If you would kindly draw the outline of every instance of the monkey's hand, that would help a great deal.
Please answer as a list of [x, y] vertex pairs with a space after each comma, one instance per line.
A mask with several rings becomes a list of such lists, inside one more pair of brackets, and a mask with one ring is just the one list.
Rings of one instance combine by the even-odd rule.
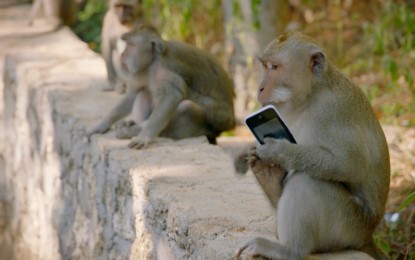
[[234, 168], [237, 173], [241, 174], [245, 174], [248, 170], [250, 165], [249, 161], [251, 156], [250, 154], [251, 154], [250, 150], [253, 148], [255, 148], [254, 144], [250, 144], [252, 145], [247, 146], [241, 151], [237, 155], [234, 159], [233, 162]]
[[245, 174], [248, 170], [248, 166], [247, 155], [245, 154], [241, 154], [237, 155], [233, 162], [235, 171], [240, 174]]
[[132, 141], [128, 144], [128, 147], [134, 149], [141, 149], [147, 147], [148, 145], [152, 140], [151, 138], [145, 137], [135, 136], [137, 137], [133, 137]]
[[114, 127], [116, 130], [121, 129], [126, 127], [130, 127], [136, 124], [135, 123], [133, 120], [122, 120], [124, 121], [120, 121], [114, 124]]
[[234, 258], [235, 259], [239, 260], [260, 259], [275, 259], [271, 257], [273, 256], [268, 255], [268, 252], [272, 252], [276, 250], [275, 249], [276, 243], [264, 238], [260, 238], [259, 237], [252, 239], [249, 241], [243, 246], [238, 250]]
[[89, 138], [94, 134], [99, 133], [101, 134], [106, 132], [110, 129], [110, 125], [106, 122], [105, 121], [101, 122], [95, 127], [90, 131], [88, 133], [88, 138]]
[[284, 139], [266, 138], [265, 137], [263, 145], [257, 145], [256, 150], [256, 154], [260, 160], [268, 164], [279, 165], [283, 167], [284, 169], [288, 170], [292, 169], [289, 163], [291, 157], [290, 153], [293, 144], [288, 141]]
[[117, 82], [114, 88], [115, 90], [118, 94], [121, 94], [125, 93], [126, 89], [126, 86], [124, 82]]

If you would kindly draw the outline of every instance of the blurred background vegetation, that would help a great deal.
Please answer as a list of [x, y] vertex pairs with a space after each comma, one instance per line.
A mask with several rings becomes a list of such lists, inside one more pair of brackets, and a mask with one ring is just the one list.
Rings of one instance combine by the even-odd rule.
[[[317, 39], [325, 47], [334, 63], [338, 65], [342, 71], [360, 85], [368, 96], [372, 103], [380, 120], [387, 123], [411, 126], [415, 126], [415, 88], [414, 81], [415, 59], [415, 1], [411, 0], [403, 1], [381, 0], [360, 1], [346, 0], [323, 0], [311, 1], [287, 0], [287, 6], [284, 24], [295, 24], [295, 28], [300, 30]], [[226, 26], [224, 22], [223, 3], [219, 0], [202, 1], [188, 0], [143, 0], [144, 9], [147, 15], [160, 30], [165, 39], [180, 39], [201, 48], [206, 49], [223, 59], [226, 51], [225, 44]], [[107, 8], [106, 1], [98, 0], [85, 0], [77, 14], [77, 19], [72, 28], [79, 37], [88, 43], [93, 51], [100, 52], [100, 29], [103, 17]], [[257, 9], [262, 0], [250, 0], [253, 13], [252, 30], [256, 30], [261, 25], [256, 17], [260, 16]], [[241, 13], [238, 3], [247, 1], [227, 0], [233, 4], [234, 18], [234, 23], [242, 22]]]
[[[179, 39], [209, 51], [221, 59], [235, 80], [237, 96], [242, 107], [252, 111], [256, 105], [254, 98], [257, 81], [256, 73], [250, 75], [250, 71], [256, 71], [255, 55], [263, 47], [263, 43], [250, 41], [249, 38], [271, 39], [288, 28], [300, 30], [316, 39], [324, 46], [332, 61], [350, 78], [360, 86], [369, 98], [380, 121], [385, 124], [410, 128], [415, 126], [415, 86], [414, 82], [415, 64], [415, 0], [381, 0], [356, 1], [350, 0], [275, 0], [212, 0], [206, 1], [184, 0], [143, 0], [143, 9], [152, 22], [157, 26], [165, 39]], [[399, 213], [399, 218], [395, 221], [393, 217], [381, 223], [375, 237], [382, 251], [393, 259], [415, 259], [415, 207], [413, 202], [415, 185], [413, 181], [404, 185], [387, 206], [388, 211]], [[101, 23], [107, 7], [104, 0], [84, 0], [79, 4], [75, 22], [71, 27], [79, 37], [89, 44], [92, 49], [99, 53]], [[257, 34], [269, 24], [275, 32], [264, 31], [263, 37]], [[262, 5], [267, 2], [275, 5], [278, 10]]]

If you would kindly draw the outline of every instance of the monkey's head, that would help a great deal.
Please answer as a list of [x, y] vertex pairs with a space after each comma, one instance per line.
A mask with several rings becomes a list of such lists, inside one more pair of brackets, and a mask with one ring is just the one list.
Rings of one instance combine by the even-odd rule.
[[124, 69], [131, 75], [141, 72], [148, 68], [157, 57], [163, 55], [166, 49], [165, 42], [161, 38], [155, 27], [144, 25], [134, 29], [130, 32], [125, 34], [121, 37], [126, 43], [126, 47], [121, 56], [121, 63]]
[[112, 0], [112, 7], [119, 21], [122, 25], [129, 25], [133, 23], [137, 15], [141, 9], [141, 0]]
[[272, 104], [280, 108], [287, 106], [293, 108], [304, 105], [305, 100], [309, 100], [308, 96], [312, 94], [313, 89], [324, 75], [328, 65], [324, 54], [320, 47], [309, 37], [297, 32], [289, 32], [282, 35], [270, 43], [259, 57], [261, 63], [263, 68], [263, 77], [258, 90], [258, 100], [263, 105]]

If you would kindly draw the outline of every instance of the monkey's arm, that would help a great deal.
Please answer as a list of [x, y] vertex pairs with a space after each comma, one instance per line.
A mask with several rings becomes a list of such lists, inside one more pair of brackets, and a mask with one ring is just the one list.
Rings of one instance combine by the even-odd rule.
[[[281, 140], [270, 138], [265, 138], [265, 145], [257, 145], [257, 154], [260, 159], [268, 163], [281, 165], [281, 167], [287, 170], [294, 170], [300, 172], [306, 172], [314, 177], [330, 181], [339, 182], [352, 183], [361, 182], [363, 177], [356, 173], [362, 172], [364, 158], [363, 154], [360, 154], [358, 149], [347, 151], [346, 148], [350, 148], [351, 144], [342, 146], [343, 150], [337, 149], [327, 146], [292, 144], [285, 140]], [[360, 167], [360, 171], [357, 168]]]
[[[102, 54], [106, 64], [107, 72], [107, 78], [109, 82], [113, 85], [115, 84], [116, 78], [116, 74], [115, 69], [113, 65], [113, 56], [112, 54], [114, 50], [116, 44], [116, 40], [108, 35], [107, 35], [103, 37], [102, 46]], [[108, 31], [107, 33], [104, 34], [108, 34]]]
[[42, 6], [44, 0], [35, 0], [32, 5], [31, 11], [29, 15], [28, 25], [30, 26], [32, 25], [34, 20], [39, 13]]
[[88, 133], [88, 137], [95, 133], [104, 133], [109, 130], [109, 129], [113, 123], [126, 116], [129, 114], [132, 108], [135, 98], [137, 94], [137, 91], [131, 91], [127, 93], [126, 93], [122, 100], [115, 106], [107, 116]]
[[[187, 96], [187, 87], [183, 79], [177, 75], [171, 73], [168, 77], [172, 77], [161, 84], [163, 85], [158, 87], [156, 95], [158, 96], [155, 106], [148, 120], [143, 124], [142, 129], [138, 136], [134, 138], [132, 142], [128, 145], [130, 148], [139, 149], [146, 146], [156, 137], [161, 133], [163, 129], [167, 126], [181, 101]], [[153, 88], [157, 86], [152, 86], [149, 88]]]

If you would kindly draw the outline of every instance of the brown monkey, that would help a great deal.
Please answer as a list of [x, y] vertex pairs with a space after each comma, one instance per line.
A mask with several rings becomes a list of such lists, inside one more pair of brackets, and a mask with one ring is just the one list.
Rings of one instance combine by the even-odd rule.
[[[242, 259], [254, 256], [261, 256], [272, 259], [301, 259], [308, 254], [346, 249], [354, 249], [366, 252], [376, 258], [380, 257], [372, 239], [373, 232], [382, 218], [389, 188], [390, 166], [388, 149], [384, 134], [364, 93], [336, 69], [330, 62], [320, 47], [310, 38], [297, 32], [290, 32], [271, 42], [259, 58], [264, 68], [264, 75], [258, 91], [258, 100], [263, 105], [272, 104], [278, 109], [295, 138], [298, 144], [292, 144], [285, 140], [266, 138], [264, 145], [257, 145], [255, 150], [248, 156], [253, 172], [262, 186], [270, 175], [275, 174], [268, 182], [278, 186], [274, 192], [268, 185], [263, 188], [270, 200], [276, 205], [278, 241], [272, 241], [262, 238], [254, 238], [239, 249], [235, 258]], [[244, 171], [243, 158], [238, 157], [236, 165], [240, 171]], [[281, 168], [289, 172], [280, 185]]]
[[101, 34], [101, 49], [103, 57], [106, 63], [108, 82], [109, 80], [109, 85], [103, 88], [104, 91], [111, 91], [115, 89], [117, 92], [122, 93], [125, 91], [125, 83], [127, 76], [120, 66], [120, 56], [125, 47], [125, 43], [121, 39], [122, 35], [132, 30], [133, 27], [138, 26], [143, 23], [144, 17], [142, 10], [142, 0], [109, 0], [109, 8], [105, 15], [103, 22]]
[[186, 44], [175, 41], [164, 41], [153, 27], [144, 26], [124, 35], [122, 39], [126, 41], [127, 46], [121, 57], [121, 61], [130, 78], [128, 82], [129, 90], [125, 97], [111, 113], [90, 132], [90, 134], [106, 132], [114, 122], [123, 117], [131, 111], [136, 125], [136, 130], [134, 134], [138, 134], [129, 145], [129, 147], [138, 149], [145, 146], [157, 136], [169, 137], [175, 139], [206, 135], [210, 143], [215, 143], [218, 135], [223, 131], [233, 128], [235, 124], [233, 101], [234, 96], [233, 83], [222, 67], [211, 55], [206, 52]]

